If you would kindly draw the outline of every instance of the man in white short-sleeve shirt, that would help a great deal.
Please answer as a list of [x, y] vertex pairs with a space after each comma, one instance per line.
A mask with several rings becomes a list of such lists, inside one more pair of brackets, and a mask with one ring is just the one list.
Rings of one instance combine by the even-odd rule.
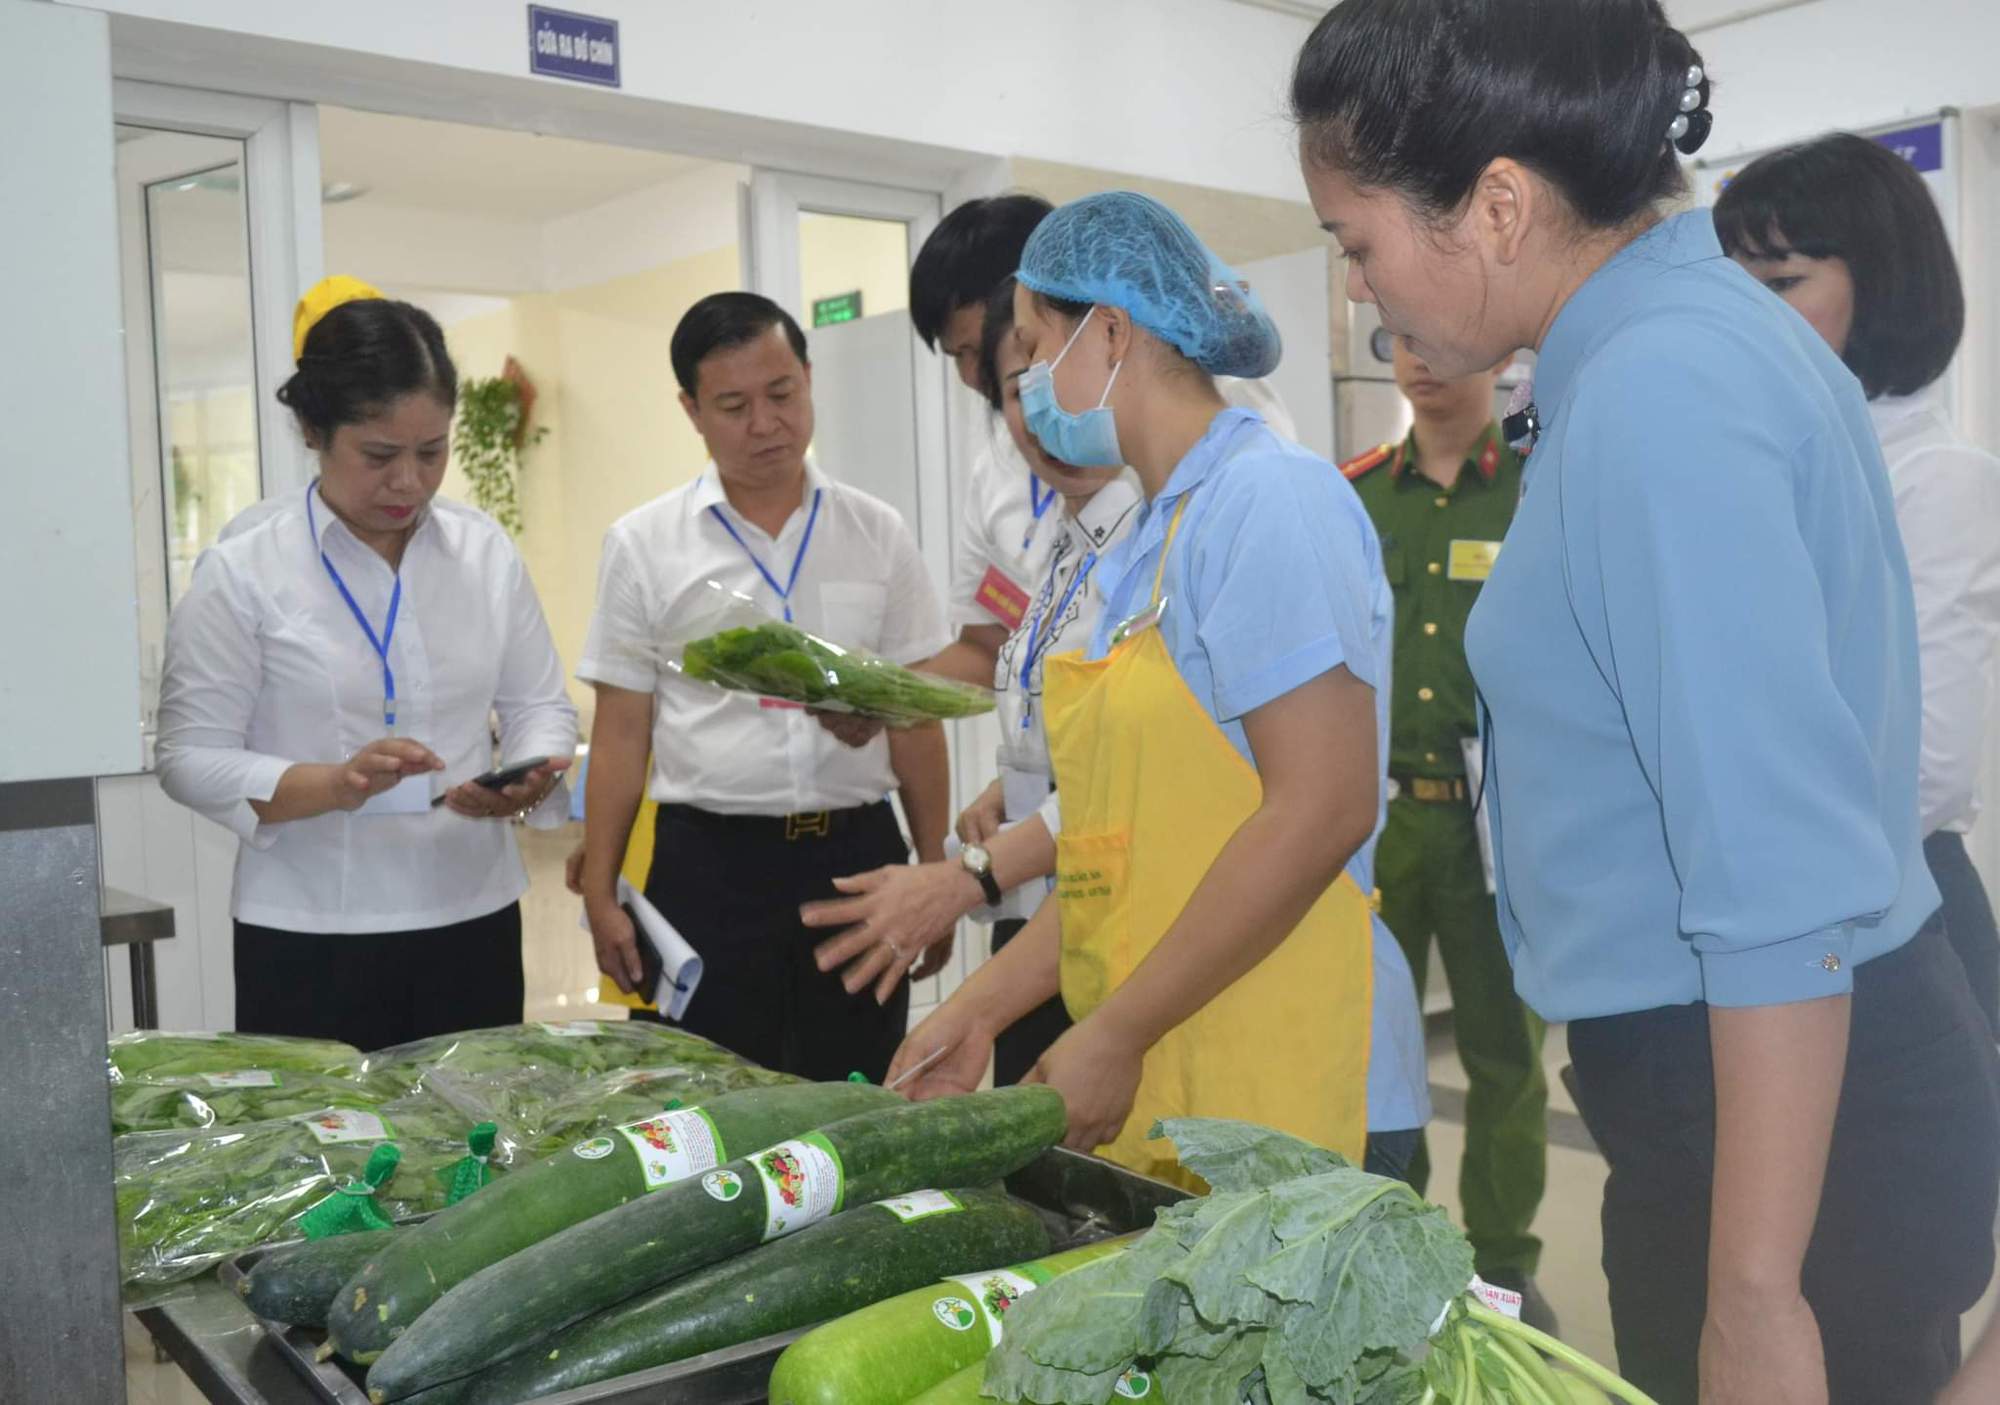
[[703, 956], [703, 978], [680, 1023], [764, 1065], [822, 1080], [858, 1071], [879, 1082], [906, 1026], [907, 986], [851, 994], [813, 962], [813, 935], [799, 923], [800, 903], [834, 895], [833, 878], [907, 862], [910, 851], [886, 796], [899, 792], [920, 860], [940, 858], [949, 805], [945, 740], [940, 725], [888, 732], [686, 679], [665, 665], [677, 644], [704, 633], [731, 591], [814, 634], [906, 664], [932, 658], [948, 642], [933, 589], [910, 531], [892, 507], [823, 473], [807, 454], [814, 426], [805, 335], [779, 306], [751, 293], [723, 293], [696, 303], [675, 331], [671, 350], [682, 403], [712, 456], [702, 476], [623, 517], [607, 533], [595, 612], [578, 674], [597, 689], [580, 879], [600, 968], [627, 991], [641, 978], [632, 924], [615, 899], [617, 877], [643, 795], [660, 803], [647, 897]]

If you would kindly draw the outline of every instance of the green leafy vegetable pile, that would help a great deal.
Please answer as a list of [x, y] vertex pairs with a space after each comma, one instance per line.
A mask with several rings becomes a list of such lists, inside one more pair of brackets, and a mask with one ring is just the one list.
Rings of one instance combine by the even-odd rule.
[[405, 1089], [418, 1089], [435, 1069], [472, 1079], [535, 1068], [568, 1072], [572, 1086], [577, 1078], [633, 1068], [678, 1065], [721, 1068], [742, 1066], [742, 1059], [712, 1043], [668, 1025], [638, 1020], [534, 1022], [432, 1037], [368, 1054], [361, 1065], [362, 1073]]
[[[111, 1089], [113, 1133], [225, 1126], [289, 1117], [331, 1106], [374, 1109], [397, 1092], [366, 1079], [280, 1069], [223, 1071], [213, 1074], [150, 1076], [116, 1082]], [[237, 1081], [261, 1075], [269, 1082], [251, 1083]]]
[[351, 1074], [362, 1062], [361, 1050], [337, 1041], [227, 1032], [213, 1033], [178, 1033], [146, 1030], [123, 1033], [110, 1039], [108, 1052], [113, 1079], [148, 1078], [261, 1069], [271, 1069], [339, 1075]]
[[1061, 1276], [1015, 1306], [984, 1377], [986, 1395], [1041, 1405], [1102, 1405], [1140, 1374], [1156, 1381], [1164, 1400], [1287, 1405], [1337, 1401], [1341, 1405], [1560, 1405], [1594, 1396], [1550, 1365], [1543, 1353], [1631, 1405], [1650, 1405], [1645, 1396], [1578, 1353], [1484, 1306], [1466, 1292], [1473, 1275], [1471, 1248], [1443, 1212], [1401, 1183], [1361, 1173], [1330, 1152], [1277, 1132], [1232, 1120], [1171, 1119], [1153, 1130], [1174, 1140], [1182, 1163], [1211, 1183], [1212, 1194], [1161, 1210], [1157, 1224], [1128, 1251]]
[[684, 645], [679, 666], [686, 676], [728, 688], [818, 708], [850, 712], [900, 726], [977, 715], [993, 710], [992, 693], [949, 680], [923, 675], [881, 658], [849, 651], [783, 622], [771, 620], [759, 624], [728, 628]]

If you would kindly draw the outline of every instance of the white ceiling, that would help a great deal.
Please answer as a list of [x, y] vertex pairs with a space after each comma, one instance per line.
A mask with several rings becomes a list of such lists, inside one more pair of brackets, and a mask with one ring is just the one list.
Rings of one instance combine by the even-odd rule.
[[399, 117], [326, 106], [320, 108], [323, 181], [347, 182], [367, 188], [366, 200], [403, 207], [448, 210], [456, 214], [537, 223], [595, 206], [622, 195], [655, 185], [709, 164], [694, 158], [515, 131]]

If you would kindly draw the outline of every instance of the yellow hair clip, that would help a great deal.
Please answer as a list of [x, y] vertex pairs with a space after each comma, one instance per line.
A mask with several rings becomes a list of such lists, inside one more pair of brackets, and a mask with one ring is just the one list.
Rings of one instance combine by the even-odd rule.
[[332, 275], [319, 281], [298, 301], [294, 317], [294, 359], [301, 359], [309, 332], [318, 321], [338, 306], [352, 301], [382, 298], [381, 292], [372, 286], [348, 275]]

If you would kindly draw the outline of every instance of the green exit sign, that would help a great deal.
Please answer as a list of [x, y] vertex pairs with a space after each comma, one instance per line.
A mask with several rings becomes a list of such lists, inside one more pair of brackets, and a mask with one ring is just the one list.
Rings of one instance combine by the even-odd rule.
[[826, 298], [815, 300], [812, 307], [812, 325], [817, 328], [855, 321], [862, 317], [862, 294], [860, 289]]

